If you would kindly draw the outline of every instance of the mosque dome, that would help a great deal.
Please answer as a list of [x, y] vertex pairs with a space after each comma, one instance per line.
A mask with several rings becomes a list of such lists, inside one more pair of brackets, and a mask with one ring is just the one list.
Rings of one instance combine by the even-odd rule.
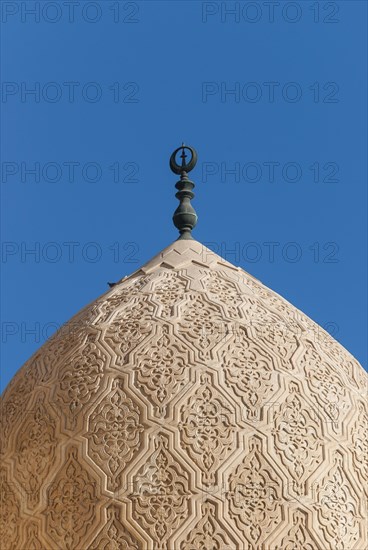
[[1, 546], [3, 550], [325, 550], [362, 550], [367, 548], [367, 514], [365, 490], [368, 486], [367, 401], [367, 375], [357, 361], [329, 334], [275, 292], [190, 237], [197, 218], [190, 204], [194, 184], [188, 180], [184, 147], [182, 168], [172, 159], [172, 169], [182, 176], [177, 186], [180, 205], [173, 219], [182, 236], [75, 316], [20, 369], [6, 389], [2, 401], [1, 432]]

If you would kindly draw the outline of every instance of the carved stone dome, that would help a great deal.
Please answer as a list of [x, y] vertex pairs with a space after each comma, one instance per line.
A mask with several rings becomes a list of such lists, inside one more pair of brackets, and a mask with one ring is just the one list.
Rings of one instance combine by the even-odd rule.
[[214, 254], [195, 240], [178, 240], [79, 313], [23, 366], [6, 389], [2, 404], [1, 537], [3, 550], [79, 549], [160, 550], [360, 550], [367, 549], [364, 488], [367, 484], [367, 376], [360, 365], [345, 349], [305, 315], [247, 273]]

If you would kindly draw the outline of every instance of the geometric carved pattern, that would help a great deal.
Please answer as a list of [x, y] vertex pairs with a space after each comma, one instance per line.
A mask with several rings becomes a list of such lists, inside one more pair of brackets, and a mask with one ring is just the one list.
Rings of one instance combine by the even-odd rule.
[[160, 316], [163, 318], [170, 318], [174, 313], [173, 309], [175, 305], [183, 299], [186, 285], [185, 281], [179, 278], [177, 274], [173, 272], [165, 272], [163, 275], [155, 295], [156, 300], [161, 306]]
[[295, 480], [294, 487], [299, 495], [305, 491], [301, 483], [310, 476], [316, 469], [322, 460], [322, 443], [320, 435], [320, 426], [315, 419], [315, 415], [310, 406], [305, 403], [299, 389], [298, 385], [293, 382], [289, 382], [289, 394], [281, 407], [279, 412], [275, 414], [275, 422], [273, 431], [276, 449], [284, 465], [286, 466], [289, 476]]
[[259, 325], [255, 327], [257, 341], [264, 343], [265, 347], [276, 353], [280, 360], [283, 367], [289, 371], [294, 370], [291, 360], [298, 346], [297, 337], [290, 326], [282, 323], [270, 324], [264, 323], [266, 324]]
[[63, 544], [67, 550], [72, 550], [79, 548], [84, 538], [87, 534], [95, 513], [95, 504], [97, 499], [96, 488], [96, 483], [81, 465], [76, 447], [71, 447], [67, 453], [67, 462], [58, 473], [48, 490], [48, 504], [45, 511], [48, 536], [57, 544]]
[[235, 520], [238, 528], [242, 530], [252, 549], [260, 548], [264, 541], [280, 521], [282, 516], [281, 501], [281, 483], [264, 457], [261, 441], [255, 436], [249, 442], [249, 451], [243, 461], [230, 476], [229, 488], [230, 514]]
[[12, 380], [11, 380], [7, 389], [8, 397], [1, 404], [1, 430], [0, 447], [2, 453], [9, 442], [10, 433], [19, 420], [27, 409], [27, 404], [40, 376], [37, 356], [24, 365], [22, 375], [18, 372]]
[[182, 317], [180, 324], [180, 333], [183, 339], [193, 344], [197, 349], [200, 360], [205, 361], [211, 359], [213, 349], [219, 342], [225, 338], [229, 330], [227, 325], [222, 316], [220, 308], [216, 305], [209, 302], [201, 295], [194, 295], [188, 294], [183, 305], [180, 306]]
[[236, 444], [235, 431], [235, 414], [229, 405], [214, 387], [211, 375], [207, 373], [201, 376], [201, 385], [181, 409], [181, 417], [182, 421], [179, 426], [183, 446], [201, 469], [203, 485], [214, 485], [216, 481], [216, 473], [220, 464], [230, 455]]
[[346, 388], [339, 374], [326, 362], [322, 358], [311, 345], [306, 351], [302, 358], [301, 363], [304, 369], [307, 382], [310, 386], [312, 395], [319, 409], [323, 410], [334, 430], [339, 431], [338, 429], [341, 425], [341, 421], [345, 414], [347, 407]]
[[0, 473], [0, 526], [1, 548], [5, 550], [11, 550], [16, 548], [19, 540], [19, 521], [20, 505], [19, 500], [11, 483], [8, 482], [5, 469], [1, 468]]
[[119, 507], [111, 504], [107, 510], [107, 522], [101, 533], [96, 538], [93, 543], [89, 546], [89, 550], [139, 550], [140, 547], [137, 543], [126, 530], [125, 526], [121, 523], [120, 518]]
[[104, 339], [116, 356], [115, 363], [117, 367], [125, 367], [129, 360], [129, 353], [141, 342], [145, 340], [145, 338], [149, 337], [152, 331], [152, 322], [153, 308], [144, 296], [143, 298], [139, 298], [128, 308], [117, 314], [117, 315], [108, 326]]
[[134, 516], [141, 524], [143, 528], [148, 530], [155, 542], [155, 547], [159, 550], [166, 548], [169, 538], [181, 525], [188, 514], [188, 502], [189, 498], [188, 475], [170, 453], [168, 438], [163, 434], [158, 434], [155, 440], [155, 450], [146, 463], [137, 474], [134, 479], [135, 492], [132, 496], [134, 512]]
[[207, 501], [202, 504], [202, 518], [188, 535], [186, 541], [181, 543], [180, 550], [195, 550], [200, 549], [223, 550], [233, 550], [234, 546], [234, 542], [226, 531], [219, 524], [217, 519], [218, 515], [215, 504], [209, 501]]
[[338, 343], [297, 309], [245, 272], [223, 260], [194, 240], [176, 241], [131, 276], [125, 278], [74, 317], [34, 355], [16, 375], [5, 391], [1, 407], [0, 546], [6, 550], [361, 550], [368, 548], [364, 491], [368, 485], [367, 376], [354, 358]]
[[342, 550], [350, 548], [354, 548], [359, 535], [359, 502], [345, 472], [342, 455], [336, 452], [333, 464], [326, 477], [319, 485], [317, 489], [318, 501], [317, 507], [318, 511], [318, 515], [325, 539], [331, 546], [337, 550]]
[[275, 550], [316, 550], [317, 546], [307, 528], [306, 521], [306, 514], [300, 510], [296, 510], [293, 514], [292, 521], [292, 526], [285, 537], [283, 538], [280, 546], [275, 546]]
[[224, 276], [217, 272], [208, 272], [207, 277], [206, 286], [209, 297], [214, 301], [221, 303], [230, 317], [236, 319], [239, 315], [239, 306], [242, 302], [241, 296], [234, 282], [227, 280]]
[[236, 337], [228, 341], [225, 348], [220, 352], [222, 357], [222, 367], [225, 373], [225, 378], [227, 385], [231, 387], [237, 395], [241, 397], [246, 407], [246, 417], [251, 421], [260, 420], [262, 407], [266, 401], [270, 399], [273, 390], [272, 375], [273, 366], [271, 358], [262, 350], [258, 347], [258, 343], [253, 342], [251, 338], [247, 337], [246, 330], [240, 326]]
[[72, 430], [75, 426], [77, 417], [83, 406], [90, 401], [91, 397], [97, 392], [103, 375], [103, 369], [105, 361], [105, 357], [95, 343], [89, 343], [81, 348], [79, 352], [64, 364], [60, 372], [60, 381], [56, 391], [55, 398], [60, 407], [65, 411], [66, 421], [66, 427]]
[[54, 461], [56, 444], [55, 433], [55, 422], [45, 405], [45, 398], [44, 394], [40, 394], [30, 415], [26, 417], [20, 431], [17, 435], [16, 444], [16, 454], [15, 477], [24, 488], [29, 500], [29, 504], [33, 507], [38, 503], [40, 490], [51, 468]]
[[352, 435], [353, 446], [352, 450], [354, 458], [354, 465], [361, 479], [363, 486], [365, 486], [368, 493], [368, 419], [367, 402], [358, 402], [358, 416], [353, 426]]
[[32, 523], [30, 523], [26, 528], [26, 538], [25, 538], [27, 545], [27, 549], [32, 550], [43, 550], [44, 547], [41, 542], [38, 536], [38, 529], [36, 524]]
[[85, 435], [88, 439], [88, 453], [91, 458], [106, 474], [108, 490], [115, 491], [119, 486], [119, 477], [140, 446], [140, 437], [143, 427], [140, 423], [140, 412], [138, 407], [128, 398], [123, 390], [123, 381], [119, 379], [113, 381], [111, 392], [96, 407], [89, 416], [88, 429]]
[[161, 417], [165, 417], [167, 413], [167, 405], [171, 400], [183, 386], [187, 380], [188, 362], [188, 352], [180, 341], [169, 334], [169, 330], [167, 325], [163, 325], [160, 332], [151, 339], [148, 345], [137, 352], [135, 369], [136, 375], [136, 382], [143, 392], [151, 401], [155, 416]]

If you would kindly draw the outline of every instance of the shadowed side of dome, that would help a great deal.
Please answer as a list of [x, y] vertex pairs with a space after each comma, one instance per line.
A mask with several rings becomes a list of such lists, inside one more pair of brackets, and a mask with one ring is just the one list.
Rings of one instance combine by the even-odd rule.
[[69, 550], [107, 548], [155, 550], [190, 550], [209, 546], [221, 550], [287, 550], [361, 550], [367, 546], [364, 489], [367, 485], [366, 438], [367, 375], [355, 359], [313, 321], [258, 281], [193, 240], [181, 238], [75, 316], [64, 328], [42, 347], [16, 375], [4, 393], [2, 407], [2, 544], [5, 549], [64, 548]]

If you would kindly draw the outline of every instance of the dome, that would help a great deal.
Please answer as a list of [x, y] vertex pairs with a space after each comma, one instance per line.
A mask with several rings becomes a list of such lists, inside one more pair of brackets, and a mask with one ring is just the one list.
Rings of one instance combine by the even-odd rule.
[[1, 449], [1, 538], [3, 550], [299, 550], [364, 550], [367, 546], [366, 505], [367, 469], [367, 377], [362, 367], [339, 343], [291, 304], [244, 271], [221, 258], [193, 239], [178, 239], [132, 275], [123, 279], [75, 316], [23, 366], [8, 385], [2, 400]]
[[367, 484], [365, 424], [366, 376], [357, 361], [315, 323], [247, 273], [220, 258], [196, 241], [178, 240], [77, 315], [24, 365], [8, 386], [3, 399], [2, 515], [4, 549], [200, 549], [365, 549], [363, 486]]

